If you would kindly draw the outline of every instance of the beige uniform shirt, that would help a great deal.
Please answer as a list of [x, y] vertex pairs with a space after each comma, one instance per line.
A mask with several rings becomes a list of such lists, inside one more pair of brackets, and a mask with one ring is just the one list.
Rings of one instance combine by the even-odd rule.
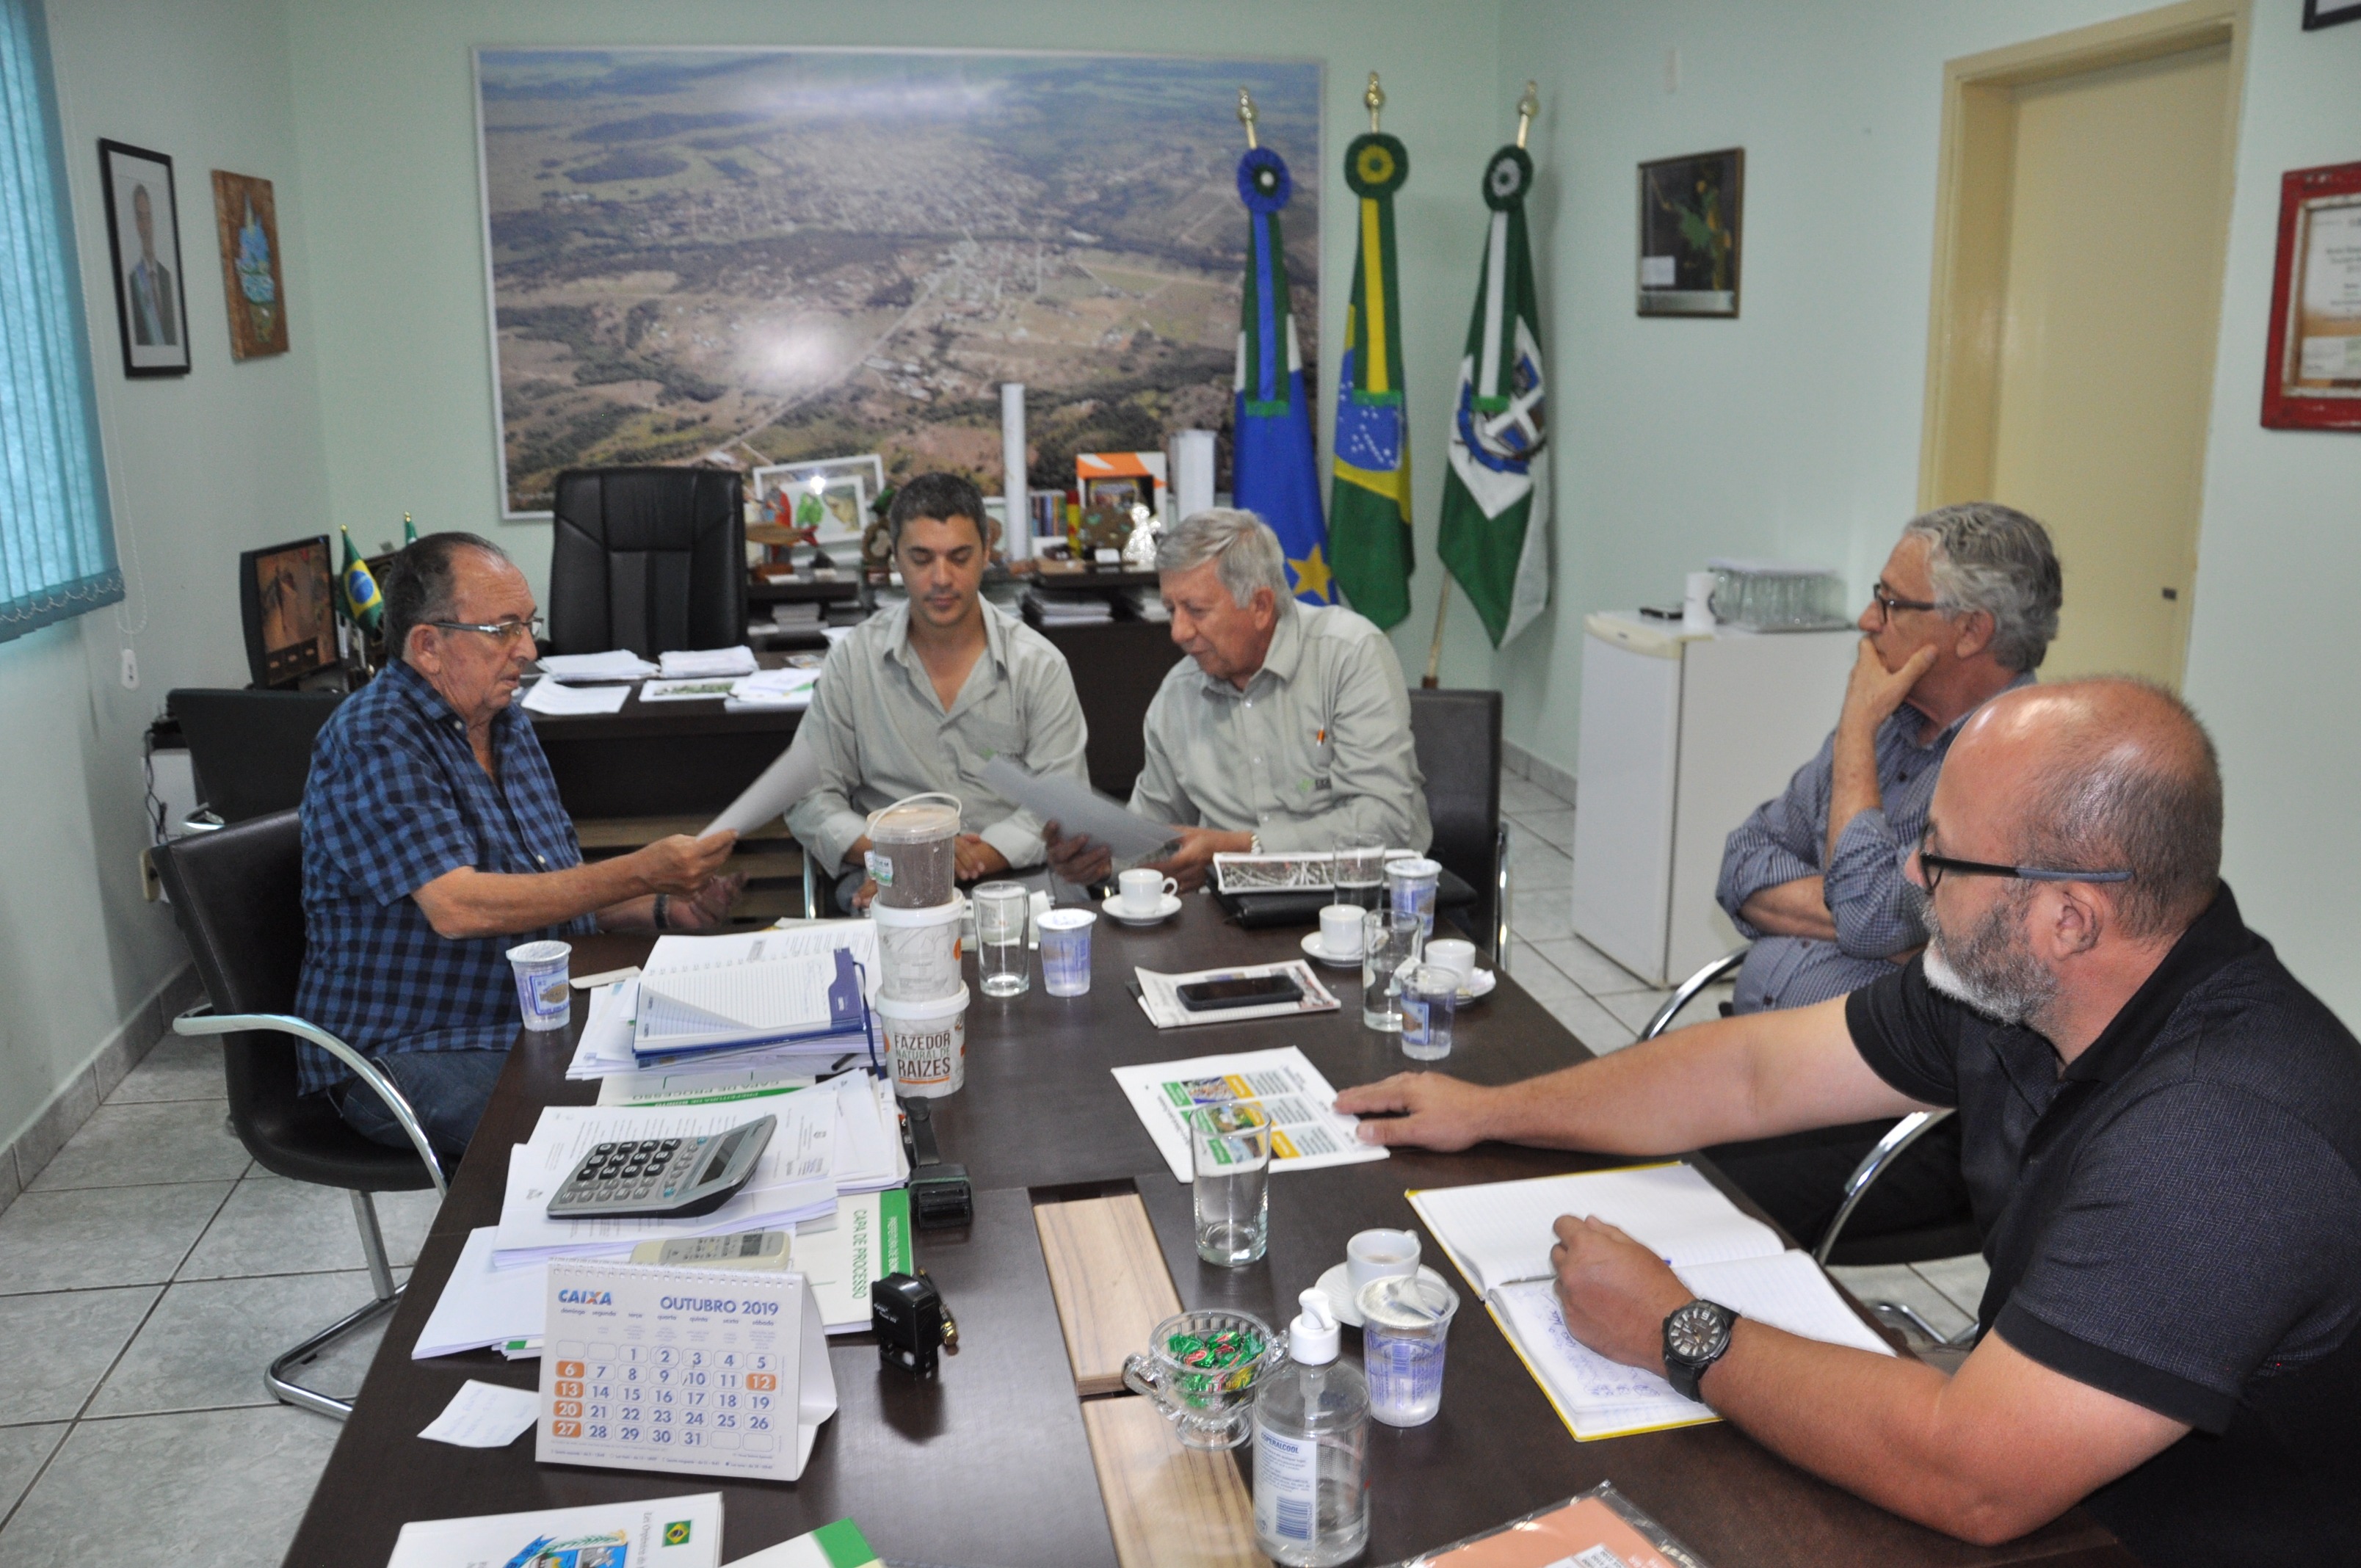
[[1031, 773], [1085, 778], [1086, 726], [1064, 656], [1038, 632], [985, 601], [986, 648], [947, 712], [923, 663], [908, 643], [908, 605], [881, 610], [830, 650], [803, 725], [812, 729], [820, 762], [821, 786], [787, 813], [786, 822], [799, 842], [826, 867], [840, 872], [848, 848], [867, 832], [867, 814], [908, 795], [944, 792], [961, 801], [963, 831], [980, 835], [1018, 870], [1043, 862], [1042, 823], [982, 783], [981, 769], [993, 755], [1005, 755]]
[[1415, 760], [1405, 678], [1388, 640], [1371, 622], [1345, 608], [1294, 605], [1281, 616], [1263, 665], [1244, 689], [1206, 675], [1186, 657], [1166, 676], [1145, 718], [1146, 762], [1130, 801], [1132, 810], [1157, 822], [1257, 833], [1267, 851], [1326, 851], [1345, 833], [1375, 833], [1390, 847], [1424, 850], [1432, 839], [1422, 776]]

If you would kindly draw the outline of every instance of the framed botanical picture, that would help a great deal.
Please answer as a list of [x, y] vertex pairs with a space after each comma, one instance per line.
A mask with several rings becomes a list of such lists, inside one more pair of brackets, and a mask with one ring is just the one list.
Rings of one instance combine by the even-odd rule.
[[1637, 311], [1638, 314], [1736, 317], [1739, 313], [1744, 158], [1742, 148], [1643, 162], [1638, 166], [1638, 271]]
[[233, 357], [238, 360], [288, 352], [289, 341], [272, 186], [269, 181], [214, 170], [212, 174], [217, 239], [220, 251]]
[[2265, 427], [2361, 430], [2361, 162], [2290, 171], [2284, 174], [2262, 413]]
[[817, 544], [858, 543], [869, 520], [868, 508], [884, 488], [884, 466], [881, 455], [870, 454], [840, 458], [813, 460], [755, 468], [751, 475], [753, 497], [765, 521], [792, 528], [814, 529]]
[[2361, 0], [2305, 0], [2302, 27], [2307, 30], [2315, 30], [2344, 23], [2361, 21]]
[[125, 372], [127, 378], [183, 375], [191, 368], [172, 163], [161, 154], [102, 138], [99, 148]]

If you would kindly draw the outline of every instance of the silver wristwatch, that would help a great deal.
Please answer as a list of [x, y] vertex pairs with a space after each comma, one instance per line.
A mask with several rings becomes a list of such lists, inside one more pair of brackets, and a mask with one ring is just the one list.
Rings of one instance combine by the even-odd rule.
[[1730, 1348], [1732, 1326], [1741, 1314], [1717, 1302], [1696, 1299], [1669, 1313], [1663, 1324], [1663, 1354], [1667, 1380], [1682, 1398], [1701, 1402], [1699, 1388], [1702, 1375]]

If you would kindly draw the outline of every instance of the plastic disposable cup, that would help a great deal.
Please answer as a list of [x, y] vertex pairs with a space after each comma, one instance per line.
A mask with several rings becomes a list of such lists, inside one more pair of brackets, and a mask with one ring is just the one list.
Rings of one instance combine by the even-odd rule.
[[1046, 991], [1052, 996], [1068, 997], [1087, 994], [1091, 986], [1093, 927], [1096, 917], [1093, 911], [1077, 909], [1053, 909], [1038, 918], [1042, 963]]
[[1192, 1192], [1195, 1242], [1201, 1259], [1223, 1266], [1239, 1266], [1262, 1259], [1268, 1247], [1268, 1197], [1270, 1152], [1270, 1128], [1259, 1111], [1245, 1106], [1216, 1103], [1189, 1113], [1192, 1156]]
[[979, 981], [981, 990], [989, 997], [1010, 997], [1025, 992], [1030, 985], [1030, 958], [1026, 940], [1030, 907], [1030, 890], [1019, 883], [997, 882], [976, 886], [971, 895], [977, 927]]
[[895, 907], [923, 908], [949, 904], [954, 896], [956, 843], [961, 823], [960, 802], [948, 795], [931, 794], [906, 797], [870, 816], [866, 870], [878, 887], [874, 902]]
[[880, 996], [903, 1001], [938, 1001], [957, 992], [962, 984], [961, 950], [965, 911], [957, 900], [924, 908], [905, 908], [887, 905], [881, 899], [873, 903], [869, 914], [875, 925], [879, 947]]
[[1438, 862], [1424, 858], [1413, 857], [1389, 861], [1385, 866], [1385, 878], [1390, 906], [1396, 913], [1419, 915], [1425, 934], [1432, 935], [1441, 868]]
[[1396, 1427], [1418, 1426], [1434, 1419], [1441, 1402], [1449, 1328], [1458, 1305], [1458, 1295], [1445, 1284], [1415, 1274], [1379, 1279], [1363, 1288], [1356, 1300], [1364, 1321], [1362, 1351], [1373, 1419]]
[[1426, 1062], [1448, 1058], [1452, 1050], [1459, 978], [1455, 970], [1422, 962], [1405, 976], [1401, 1002], [1401, 1046], [1405, 1057]]
[[508, 950], [521, 1009], [522, 1025], [527, 1031], [543, 1032], [561, 1030], [567, 1026], [571, 1011], [570, 968], [570, 944], [561, 940], [544, 940], [523, 944]]
[[949, 997], [925, 1001], [897, 1001], [881, 995], [873, 1008], [890, 1055], [898, 1095], [918, 1098], [940, 1097], [957, 1091], [964, 1082], [965, 1015], [971, 997], [963, 983]]

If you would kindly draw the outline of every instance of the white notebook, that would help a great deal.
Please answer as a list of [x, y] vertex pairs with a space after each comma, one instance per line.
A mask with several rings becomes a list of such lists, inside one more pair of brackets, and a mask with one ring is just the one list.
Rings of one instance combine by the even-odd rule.
[[1774, 1231], [1743, 1213], [1691, 1166], [1670, 1164], [1413, 1192], [1409, 1201], [1491, 1313], [1577, 1441], [1586, 1441], [1714, 1420], [1710, 1408], [1679, 1397], [1661, 1376], [1615, 1363], [1580, 1344], [1566, 1329], [1554, 1289], [1552, 1224], [1563, 1214], [1593, 1217], [1615, 1225], [1665, 1257], [1690, 1290], [1763, 1323], [1805, 1337], [1890, 1355], [1893, 1350], [1850, 1309], [1808, 1255], [1783, 1247]]

